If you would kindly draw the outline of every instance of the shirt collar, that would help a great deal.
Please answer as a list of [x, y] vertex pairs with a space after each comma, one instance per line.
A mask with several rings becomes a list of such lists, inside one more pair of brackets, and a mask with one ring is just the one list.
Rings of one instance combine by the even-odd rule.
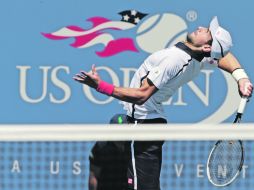
[[184, 51], [188, 54], [193, 58], [200, 62], [201, 62], [204, 57], [210, 57], [210, 53], [207, 54], [207, 55], [203, 53], [198, 53], [194, 51], [183, 43], [184, 42], [178, 42], [175, 46], [180, 49]]

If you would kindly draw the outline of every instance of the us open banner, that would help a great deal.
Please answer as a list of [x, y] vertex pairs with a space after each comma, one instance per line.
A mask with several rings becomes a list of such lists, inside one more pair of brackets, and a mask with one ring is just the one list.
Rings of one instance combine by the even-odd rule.
[[[110, 117], [116, 113], [124, 113], [122, 103], [104, 95], [100, 95], [94, 91], [73, 81], [72, 77], [81, 70], [90, 70], [92, 63], [96, 65], [103, 79], [117, 86], [128, 86], [135, 71], [149, 54], [161, 49], [172, 46], [177, 42], [185, 39], [187, 32], [191, 32], [199, 26], [208, 26], [212, 17], [217, 16], [222, 26], [231, 32], [234, 46], [231, 51], [239, 60], [252, 80], [253, 76], [253, 68], [251, 40], [253, 25], [250, 21], [254, 16], [252, 12], [250, 2], [241, 3], [237, 1], [232, 2], [208, 1], [151, 1], [147, 2], [137, 1], [86, 1], [78, 0], [74, 2], [68, 1], [19, 1], [11, 0], [2, 2], [0, 9], [1, 19], [1, 84], [2, 88], [0, 96], [1, 106], [1, 112], [0, 123], [108, 123]], [[203, 70], [196, 79], [179, 89], [174, 97], [163, 103], [169, 122], [176, 123], [189, 123], [206, 122], [210, 123], [231, 122], [238, 105], [239, 99], [238, 90], [232, 77], [216, 68]], [[248, 105], [244, 119], [245, 122], [254, 122], [252, 100]]]
[[[125, 113], [123, 103], [111, 97], [99, 94], [95, 91], [74, 81], [72, 77], [81, 70], [89, 71], [94, 63], [103, 79], [117, 86], [128, 87], [135, 71], [150, 54], [164, 48], [172, 47], [176, 42], [185, 40], [187, 33], [193, 31], [200, 26], [208, 27], [212, 17], [217, 16], [221, 25], [231, 33], [233, 40], [232, 52], [238, 59], [250, 78], [254, 80], [254, 72], [252, 40], [254, 28], [253, 22], [254, 16], [252, 1], [228, 1], [164, 0], [137, 1], [120, 0], [116, 1], [82, 0], [71, 1], [67, 0], [2, 0], [0, 8], [1, 33], [0, 37], [1, 55], [0, 83], [1, 87], [0, 100], [0, 127], [12, 124], [19, 126], [33, 125], [34, 126], [74, 124], [107, 124], [112, 116], [117, 113]], [[15, 190], [62, 189], [66, 190], [75, 189], [80, 190], [88, 189], [89, 155], [94, 142], [30, 141], [7, 141], [0, 140], [0, 190]], [[205, 68], [195, 79], [177, 90], [174, 96], [163, 103], [168, 122], [172, 124], [181, 123], [201, 124], [206, 123], [232, 123], [240, 100], [236, 83], [230, 74], [216, 68]], [[219, 189], [210, 184], [206, 175], [206, 158], [215, 141], [167, 141], [163, 147], [163, 161], [161, 175], [161, 190], [174, 189], [178, 190], [197, 189]], [[253, 186], [253, 141], [244, 142], [246, 152], [244, 165], [237, 181], [226, 189], [250, 190]], [[254, 123], [254, 104], [252, 99], [247, 105], [242, 123]], [[226, 170], [222, 168], [219, 175], [226, 175]]]

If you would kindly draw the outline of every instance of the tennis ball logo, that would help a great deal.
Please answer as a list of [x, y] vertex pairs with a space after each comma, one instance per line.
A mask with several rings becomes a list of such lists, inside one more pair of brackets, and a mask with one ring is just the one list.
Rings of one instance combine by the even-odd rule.
[[136, 41], [140, 48], [146, 52], [151, 53], [162, 49], [174, 45], [176, 42], [181, 41], [186, 39], [187, 31], [187, 25], [184, 20], [180, 17], [176, 15], [169, 13], [165, 13], [161, 15], [158, 14], [151, 17], [144, 21], [140, 26], [137, 31], [137, 36]]

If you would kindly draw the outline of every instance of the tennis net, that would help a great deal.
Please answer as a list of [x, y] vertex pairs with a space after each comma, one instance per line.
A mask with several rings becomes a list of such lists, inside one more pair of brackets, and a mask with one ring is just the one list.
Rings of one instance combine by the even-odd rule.
[[254, 185], [254, 166], [252, 161], [254, 156], [252, 153], [254, 136], [253, 129], [253, 124], [242, 124], [236, 127], [228, 124], [220, 125], [161, 125], [112, 125], [64, 125], [0, 125], [0, 190], [54, 190], [58, 189], [65, 190], [83, 190], [88, 189], [89, 157], [91, 149], [96, 141], [124, 141], [137, 140], [141, 141], [164, 140], [163, 151], [163, 159], [161, 175], [161, 189], [164, 190], [172, 189], [177, 190], [198, 189], [207, 190], [219, 189], [208, 181], [206, 173], [206, 162], [210, 151], [216, 140], [226, 139], [228, 140], [239, 139], [243, 140], [245, 152], [245, 159], [243, 168], [240, 175], [236, 181], [227, 188], [231, 190], [250, 190]]

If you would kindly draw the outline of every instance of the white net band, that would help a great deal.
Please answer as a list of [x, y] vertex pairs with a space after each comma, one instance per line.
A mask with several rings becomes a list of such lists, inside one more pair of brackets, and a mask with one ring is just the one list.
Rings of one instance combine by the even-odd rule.
[[186, 124], [150, 125], [101, 125], [97, 125], [89, 124], [91, 125], [71, 124], [62, 124], [60, 125], [0, 125], [0, 141], [106, 141], [104, 140], [113, 141], [142, 140], [146, 141], [157, 140], [209, 140], [228, 139], [232, 140], [241, 138], [241, 140], [254, 140], [253, 124], [241, 124], [237, 126], [231, 124], [209, 125], [200, 124], [194, 125]]

